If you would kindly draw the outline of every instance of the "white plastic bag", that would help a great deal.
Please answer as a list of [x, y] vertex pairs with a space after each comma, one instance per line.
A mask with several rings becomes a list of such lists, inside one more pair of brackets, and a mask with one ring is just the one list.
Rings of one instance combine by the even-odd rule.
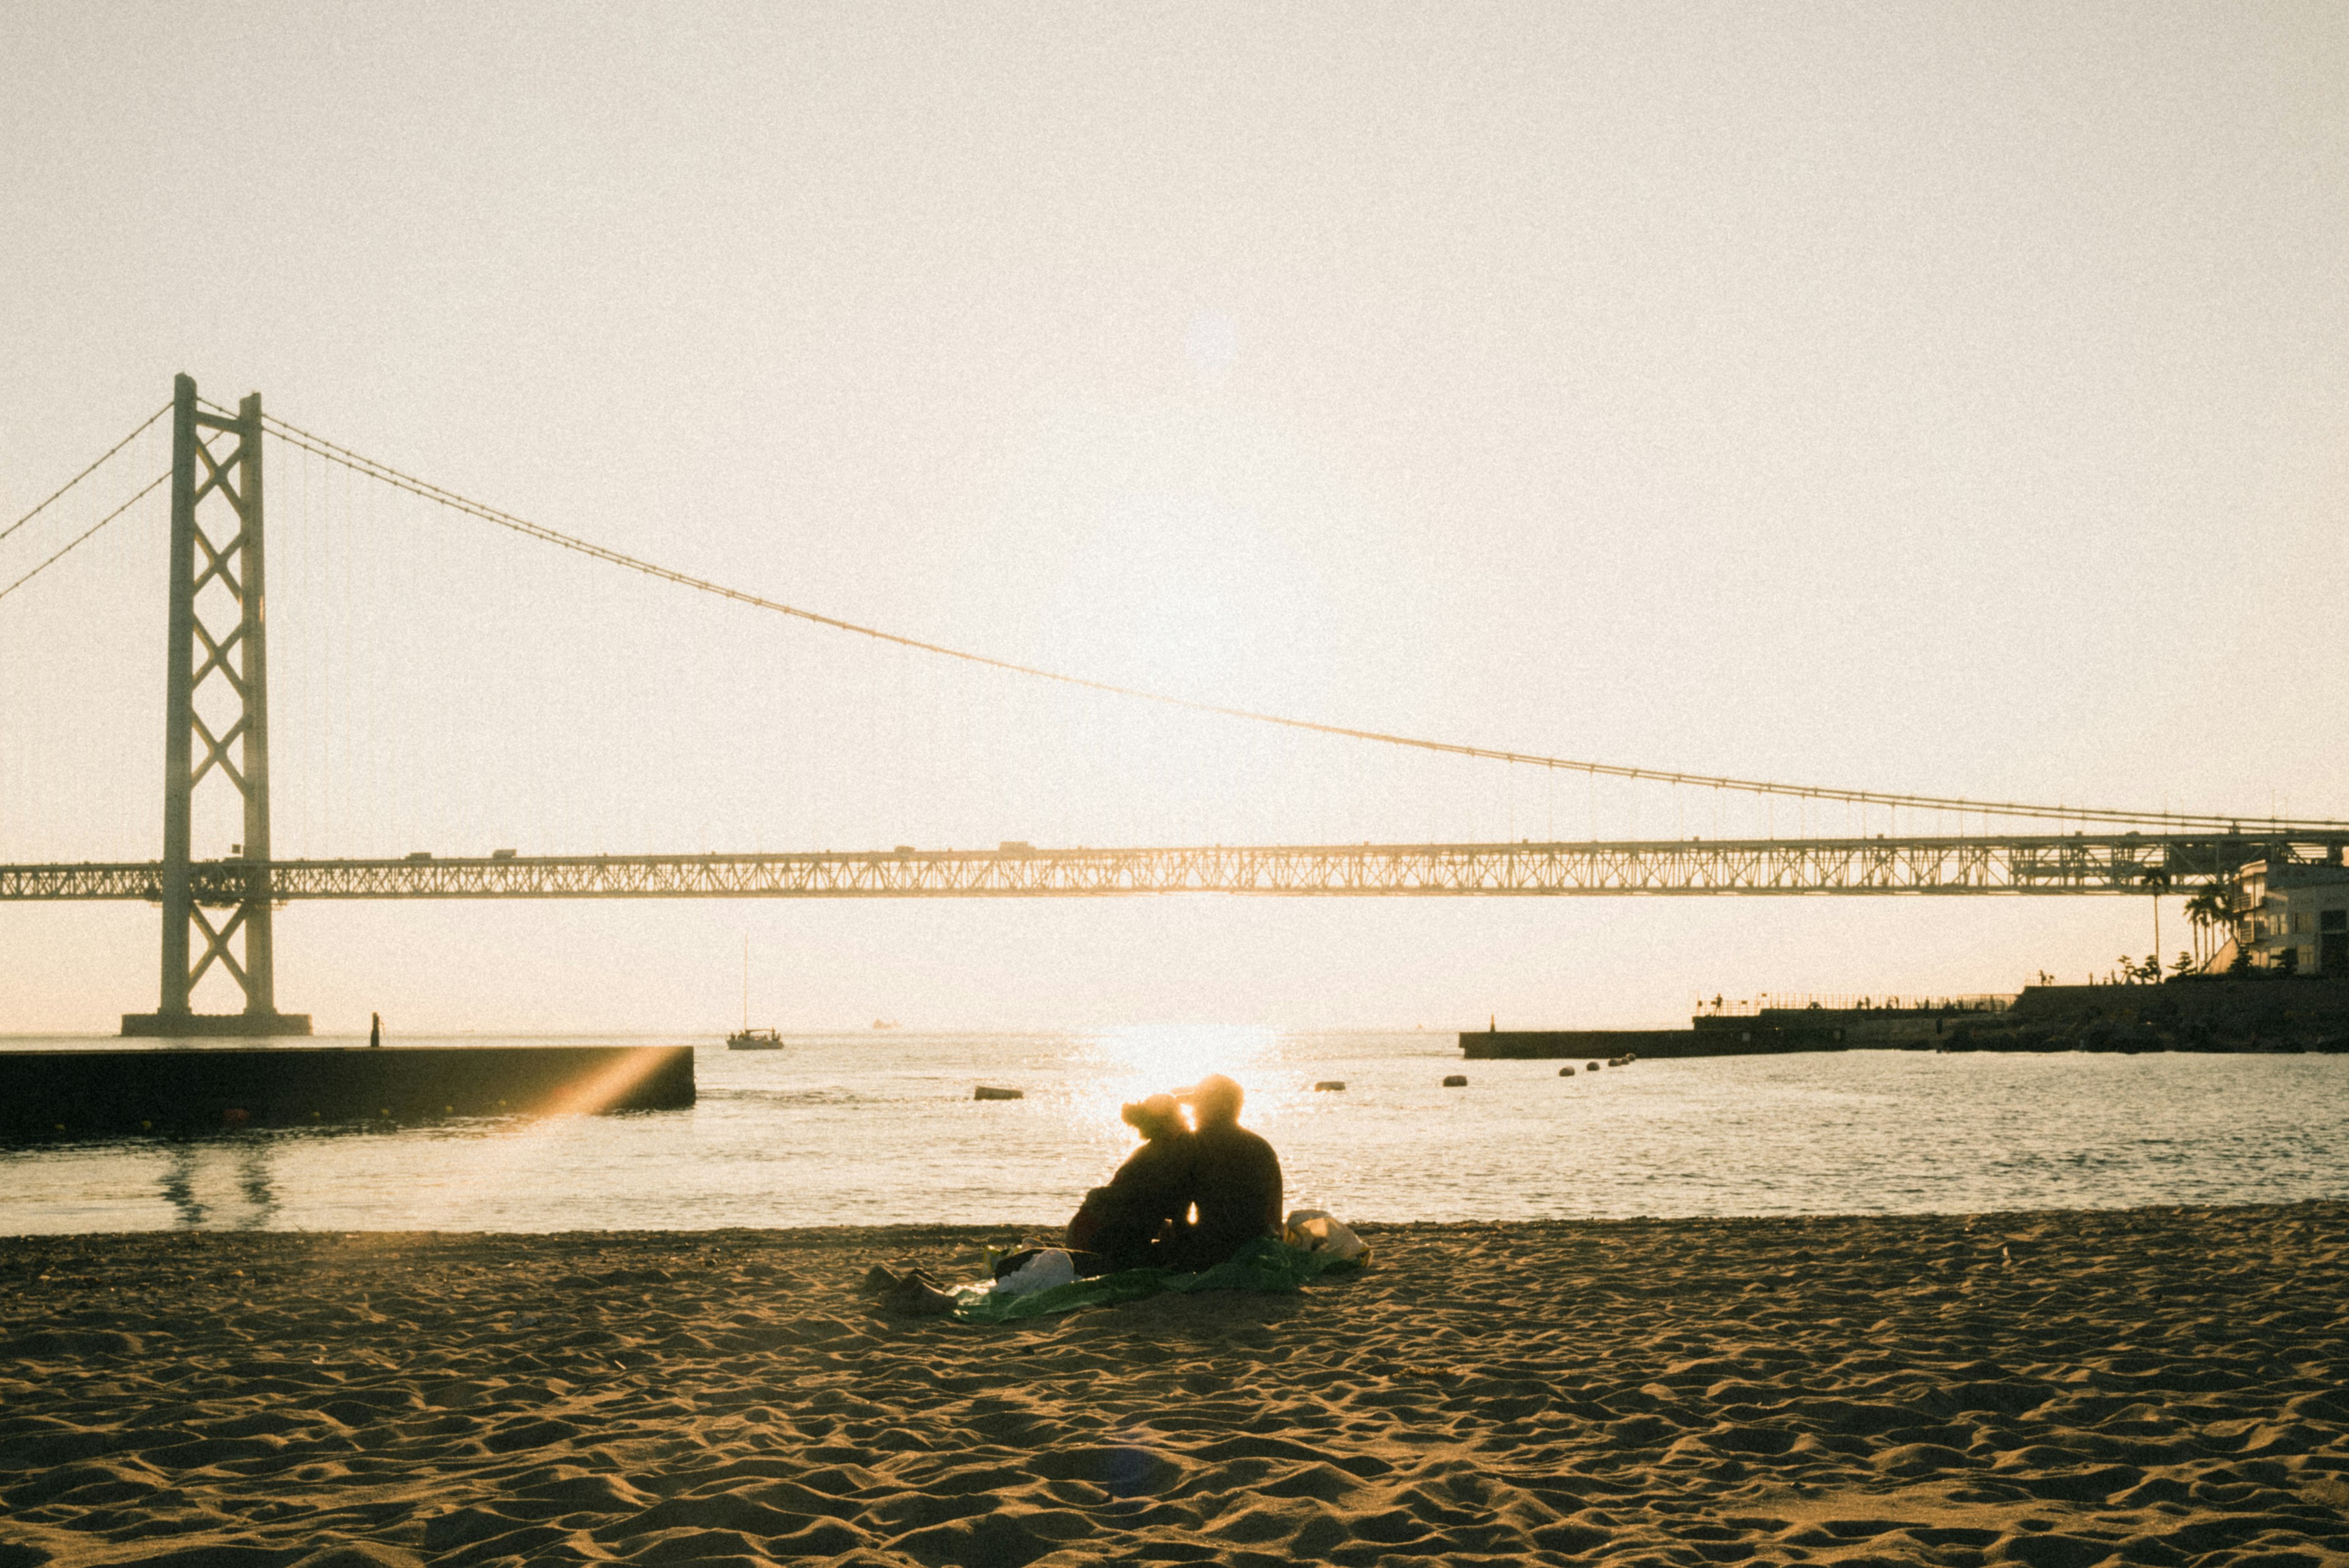
[[1011, 1273], [996, 1282], [995, 1290], [1003, 1294], [1020, 1295], [1073, 1282], [1079, 1278], [1072, 1259], [1066, 1251], [1055, 1248], [1041, 1251]]
[[1310, 1252], [1330, 1251], [1342, 1261], [1354, 1262], [1366, 1255], [1370, 1248], [1353, 1231], [1322, 1210], [1299, 1210], [1290, 1212], [1284, 1224], [1283, 1241], [1288, 1246]]

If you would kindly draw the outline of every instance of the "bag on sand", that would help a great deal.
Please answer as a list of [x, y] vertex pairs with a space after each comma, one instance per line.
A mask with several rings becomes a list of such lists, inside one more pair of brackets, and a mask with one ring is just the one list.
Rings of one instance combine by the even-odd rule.
[[994, 1281], [994, 1291], [1014, 1296], [1023, 1295], [1071, 1283], [1079, 1278], [1074, 1262], [1068, 1251], [1055, 1248], [1039, 1251], [1015, 1270]]
[[1283, 1244], [1307, 1253], [1327, 1253], [1342, 1262], [1353, 1262], [1366, 1258], [1371, 1249], [1354, 1231], [1326, 1211], [1319, 1210], [1292, 1210], [1284, 1223]]

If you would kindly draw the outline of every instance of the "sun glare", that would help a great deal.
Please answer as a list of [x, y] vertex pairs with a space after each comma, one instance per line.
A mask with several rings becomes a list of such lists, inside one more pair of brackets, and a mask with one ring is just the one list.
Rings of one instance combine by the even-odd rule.
[[1201, 1024], [1159, 1024], [1123, 1027], [1095, 1038], [1104, 1067], [1112, 1074], [1121, 1073], [1135, 1095], [1189, 1086], [1208, 1074], [1219, 1072], [1245, 1079], [1246, 1071], [1269, 1055], [1274, 1041], [1273, 1031], [1258, 1026]]
[[1210, 1074], [1221, 1073], [1238, 1081], [1253, 1100], [1261, 1093], [1268, 1098], [1275, 1086], [1266, 1074], [1275, 1060], [1277, 1037], [1272, 1030], [1256, 1026], [1206, 1024], [1157, 1024], [1131, 1026], [1104, 1032], [1088, 1042], [1087, 1051], [1097, 1068], [1079, 1096], [1078, 1114], [1082, 1121], [1123, 1132], [1118, 1115], [1123, 1105], [1154, 1093], [1180, 1091]]

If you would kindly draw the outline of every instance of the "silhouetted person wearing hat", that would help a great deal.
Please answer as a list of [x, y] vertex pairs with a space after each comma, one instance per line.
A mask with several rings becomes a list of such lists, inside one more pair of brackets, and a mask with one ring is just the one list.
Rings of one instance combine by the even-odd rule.
[[1281, 1232], [1283, 1184], [1279, 1160], [1268, 1142], [1237, 1125], [1244, 1097], [1240, 1085], [1219, 1074], [1204, 1079], [1184, 1097], [1191, 1105], [1195, 1129], [1190, 1141], [1193, 1199], [1197, 1217], [1188, 1227], [1183, 1245], [1185, 1265], [1195, 1270], [1213, 1267], [1257, 1237], [1278, 1237]]

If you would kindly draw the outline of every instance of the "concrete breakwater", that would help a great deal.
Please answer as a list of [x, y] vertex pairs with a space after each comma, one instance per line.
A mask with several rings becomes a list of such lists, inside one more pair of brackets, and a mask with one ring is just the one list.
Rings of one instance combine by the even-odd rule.
[[1626, 1054], [1650, 1059], [1785, 1054], [1799, 1051], [1838, 1051], [1847, 1048], [1841, 1041], [1819, 1032], [1771, 1030], [1750, 1026], [1744, 1029], [1498, 1031], [1464, 1032], [1459, 1036], [1464, 1058], [1471, 1060], [1539, 1059], [1573, 1060], [1599, 1059]]
[[1763, 1009], [1747, 1014], [1700, 1013], [1686, 1030], [1464, 1031], [1459, 1037], [1466, 1059], [1584, 1059], [1627, 1054], [1655, 1059], [1872, 1049], [1958, 1052], [2064, 1052], [2349, 1053], [2349, 980], [2311, 977], [2199, 977], [2153, 985], [2030, 986], [2006, 1008]]
[[412, 1122], [446, 1116], [687, 1108], [697, 1099], [693, 1054], [688, 1046], [398, 1046], [388, 1047], [172, 1048], [0, 1052], [0, 1138], [98, 1137], [362, 1122]]

